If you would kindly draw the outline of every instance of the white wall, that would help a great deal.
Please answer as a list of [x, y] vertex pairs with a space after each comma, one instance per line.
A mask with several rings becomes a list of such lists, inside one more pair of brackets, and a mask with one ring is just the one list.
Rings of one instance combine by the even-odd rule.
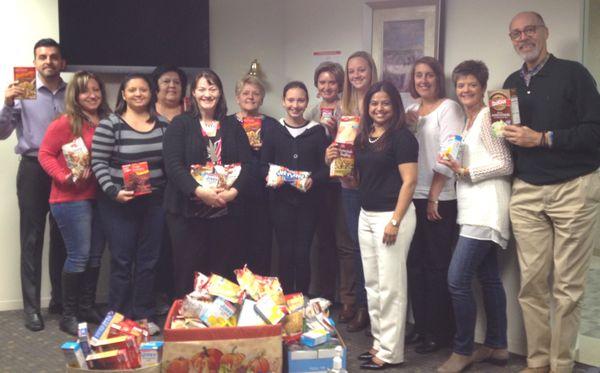
[[[342, 50], [342, 62], [352, 52], [362, 49], [369, 50], [370, 11], [366, 0], [256, 0], [250, 1], [212, 0], [210, 4], [211, 22], [211, 65], [222, 77], [231, 113], [237, 108], [233, 95], [234, 82], [248, 71], [251, 59], [258, 58], [268, 86], [264, 107], [265, 112], [276, 117], [281, 116], [280, 91], [286, 81], [294, 79], [303, 80], [311, 88], [314, 65], [312, 52], [318, 50]], [[515, 0], [493, 1], [469, 0], [447, 0], [445, 43], [445, 70], [448, 75], [454, 66], [466, 58], [480, 59], [487, 63], [490, 70], [489, 87], [499, 87], [507, 75], [519, 67], [520, 61], [513, 51], [507, 36], [508, 23], [514, 14], [522, 10], [535, 10], [543, 15], [550, 30], [549, 50], [560, 57], [581, 60], [582, 0], [565, 1], [557, 0]], [[2, 62], [0, 70], [0, 87], [5, 87], [12, 78], [12, 66], [31, 64], [33, 43], [41, 37], [58, 37], [57, 0], [21, 0], [0, 2], [0, 43], [3, 47]], [[14, 137], [0, 143], [0, 195], [4, 196], [0, 216], [0, 240], [4, 254], [0, 266], [0, 310], [20, 308], [18, 214], [15, 186], [15, 178], [18, 159], [12, 151], [16, 141]], [[511, 351], [524, 351], [522, 325], [516, 297], [518, 275], [514, 250], [509, 250], [501, 255], [505, 285], [508, 294], [509, 334]], [[107, 76], [110, 102], [114, 103], [119, 75]], [[47, 265], [44, 263], [43, 298], [48, 299]], [[313, 104], [315, 90], [310, 88]]]

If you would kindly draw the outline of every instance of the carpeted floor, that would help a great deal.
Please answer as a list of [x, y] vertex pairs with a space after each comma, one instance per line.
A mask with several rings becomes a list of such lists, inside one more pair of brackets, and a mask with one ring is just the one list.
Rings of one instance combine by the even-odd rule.
[[[0, 372], [15, 373], [29, 373], [64, 372], [64, 360], [59, 347], [64, 342], [71, 338], [58, 329], [59, 315], [50, 315], [44, 310], [45, 329], [41, 332], [33, 333], [24, 328], [22, 322], [21, 311], [10, 311], [0, 312]], [[400, 367], [393, 369], [385, 370], [389, 372], [435, 372], [436, 368], [443, 363], [450, 353], [448, 348], [429, 355], [420, 355], [415, 353], [412, 348], [407, 347], [405, 357], [405, 363]], [[356, 358], [359, 354], [368, 350], [370, 339], [363, 333], [347, 333], [344, 326], [340, 326], [340, 330], [348, 348], [348, 372], [360, 372], [359, 363]], [[525, 366], [524, 357], [512, 356], [509, 364], [505, 367], [498, 367], [487, 364], [474, 365], [468, 372], [494, 373], [505, 372], [517, 372]], [[596, 368], [577, 365], [575, 373], [600, 373], [600, 369]]]

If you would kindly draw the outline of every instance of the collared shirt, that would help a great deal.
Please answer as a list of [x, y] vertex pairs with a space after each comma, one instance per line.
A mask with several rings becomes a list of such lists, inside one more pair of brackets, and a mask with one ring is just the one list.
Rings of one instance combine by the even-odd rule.
[[30, 156], [36, 156], [41, 142], [50, 123], [58, 117], [64, 110], [64, 103], [66, 83], [62, 80], [57, 90], [53, 92], [43, 84], [38, 74], [36, 79], [37, 93], [37, 98], [34, 100], [16, 100], [13, 107], [3, 105], [0, 114], [0, 139], [6, 139], [16, 130], [18, 143], [15, 147], [15, 153]]
[[526, 63], [523, 64], [520, 73], [521, 78], [523, 78], [527, 87], [529, 85], [532, 77], [536, 75], [544, 66], [545, 64], [548, 60], [550, 56], [550, 53], [547, 53], [545, 58], [537, 65], [532, 69], [528, 71]]

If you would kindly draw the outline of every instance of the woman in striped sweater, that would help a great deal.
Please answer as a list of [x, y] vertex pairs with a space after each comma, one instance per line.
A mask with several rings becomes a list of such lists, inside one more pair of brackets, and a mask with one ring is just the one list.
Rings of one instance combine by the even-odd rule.
[[[150, 318], [153, 314], [153, 294], [154, 270], [159, 256], [164, 223], [164, 212], [162, 207], [163, 191], [167, 180], [163, 170], [162, 141], [167, 124], [159, 120], [153, 111], [155, 96], [147, 77], [137, 74], [127, 75], [121, 84], [114, 114], [101, 121], [94, 135], [92, 145], [92, 169], [103, 191], [98, 197], [99, 208], [111, 251], [111, 268], [109, 292], [109, 304], [111, 308], [133, 319]], [[142, 179], [147, 178], [148, 188], [136, 187], [124, 182], [123, 167], [147, 167], [147, 172], [136, 175]], [[150, 323], [150, 332], [155, 335], [159, 330], [155, 323]]]

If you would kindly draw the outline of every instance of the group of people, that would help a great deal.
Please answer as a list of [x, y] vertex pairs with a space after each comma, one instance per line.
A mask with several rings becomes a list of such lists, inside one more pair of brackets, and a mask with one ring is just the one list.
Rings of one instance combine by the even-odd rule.
[[[194, 271], [233, 276], [233, 270], [247, 263], [255, 273], [271, 274], [271, 242], [274, 233], [278, 249], [277, 272], [285, 292], [309, 293], [311, 276], [310, 252], [314, 237], [318, 245], [318, 294], [333, 299], [338, 281], [341, 323], [348, 323], [348, 331], [359, 331], [370, 325], [372, 348], [359, 356], [363, 369], [381, 370], [404, 362], [404, 345], [416, 344], [416, 352], [426, 354], [451, 344], [454, 351], [438, 372], [459, 372], [480, 361], [503, 365], [508, 361], [506, 299], [497, 259], [498, 249], [506, 249], [513, 227], [522, 278], [519, 296], [527, 336], [528, 372], [571, 372], [584, 286], [600, 199], [600, 96], [590, 73], [579, 63], [557, 58], [547, 51], [548, 27], [536, 12], [521, 12], [509, 24], [509, 39], [525, 64], [505, 80], [504, 87], [517, 89], [521, 125], [507, 125], [500, 136], [494, 134], [485, 96], [489, 73], [483, 61], [465, 60], [451, 72], [458, 103], [446, 97], [444, 67], [433, 57], [422, 57], [413, 64], [408, 91], [417, 102], [405, 108], [397, 88], [390, 82], [378, 80], [374, 60], [366, 51], [350, 54], [345, 67], [327, 61], [315, 69], [314, 82], [320, 101], [309, 110], [308, 88], [300, 80], [287, 83], [282, 92], [283, 119], [276, 120], [260, 111], [266, 89], [260, 80], [250, 75], [239, 80], [234, 91], [239, 110], [229, 116], [221, 78], [211, 69], [201, 69], [191, 80], [188, 110], [183, 109], [188, 76], [176, 66], [160, 66], [149, 76], [131, 73], [122, 80], [114, 112], [108, 108], [103, 82], [91, 72], [76, 72], [68, 85], [59, 76], [66, 63], [55, 40], [42, 38], [33, 48], [37, 73], [37, 100], [18, 100], [23, 91], [14, 83], [7, 88], [0, 118], [0, 135], [6, 139], [16, 128], [20, 158], [17, 180], [21, 236], [21, 276], [26, 327], [35, 331], [44, 327], [40, 311], [40, 267], [45, 217], [50, 210], [52, 311], [62, 313], [60, 329], [75, 336], [78, 320], [101, 321], [94, 305], [100, 262], [106, 241], [111, 255], [109, 307], [133, 319], [152, 318], [157, 288], [179, 298], [192, 291]], [[351, 176], [330, 179], [328, 165], [341, 154], [335, 136], [341, 116], [358, 116], [361, 120], [354, 146], [355, 169]], [[190, 167], [210, 163], [217, 165], [241, 164], [240, 173], [229, 188], [201, 186], [191, 175]], [[63, 146], [80, 137], [91, 155], [91, 166], [78, 176], [70, 172], [62, 152]], [[147, 161], [151, 193], [137, 196], [125, 186], [122, 166]], [[269, 188], [264, 184], [271, 164], [311, 173], [301, 189], [286, 183]], [[486, 315], [486, 336], [483, 345], [474, 349], [476, 303], [471, 288], [475, 276], [481, 284]], [[460, 158], [439, 156], [441, 142], [454, 135], [462, 136]], [[246, 117], [261, 118], [260, 141], [250, 143], [242, 125]], [[415, 323], [410, 333], [404, 335], [409, 298]], [[550, 299], [555, 305], [551, 321]]]

